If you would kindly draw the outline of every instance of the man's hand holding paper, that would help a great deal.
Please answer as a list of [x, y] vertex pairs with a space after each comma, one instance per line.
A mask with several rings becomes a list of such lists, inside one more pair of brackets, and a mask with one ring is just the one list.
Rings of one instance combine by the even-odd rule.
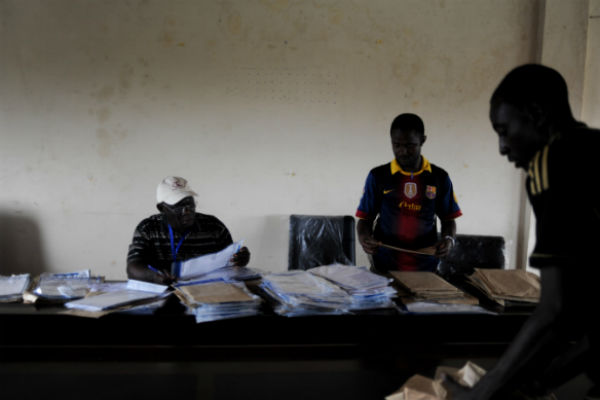
[[250, 254], [247, 248], [242, 248], [243, 240], [232, 244], [218, 252], [204, 255], [181, 262], [174, 262], [172, 268], [172, 274], [179, 279], [187, 279], [199, 276], [213, 271], [226, 266], [233, 265], [241, 266], [248, 263]]

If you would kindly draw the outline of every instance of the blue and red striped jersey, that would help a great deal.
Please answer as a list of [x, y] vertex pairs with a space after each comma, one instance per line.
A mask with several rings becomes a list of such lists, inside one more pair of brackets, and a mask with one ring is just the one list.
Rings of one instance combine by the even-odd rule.
[[[411, 249], [417, 249], [433, 245], [438, 241], [436, 217], [442, 220], [450, 220], [459, 217], [462, 213], [456, 201], [451, 180], [447, 172], [422, 157], [422, 169], [416, 172], [405, 172], [395, 160], [372, 169], [367, 177], [363, 194], [356, 213], [357, 218], [375, 221], [374, 238], [389, 245]], [[422, 256], [390, 250], [380, 247], [373, 258], [375, 268], [381, 271], [394, 270], [434, 270], [438, 262], [434, 257]]]

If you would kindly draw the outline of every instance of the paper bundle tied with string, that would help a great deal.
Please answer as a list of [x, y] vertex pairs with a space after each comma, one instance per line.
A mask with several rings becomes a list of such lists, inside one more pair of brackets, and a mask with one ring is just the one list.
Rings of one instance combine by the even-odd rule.
[[448, 393], [444, 387], [443, 382], [447, 376], [456, 382], [466, 387], [472, 387], [479, 381], [486, 371], [472, 362], [468, 361], [461, 369], [443, 366], [439, 366], [436, 370], [435, 379], [428, 378], [417, 374], [408, 379], [400, 389], [392, 394], [388, 395], [384, 400], [449, 400]]

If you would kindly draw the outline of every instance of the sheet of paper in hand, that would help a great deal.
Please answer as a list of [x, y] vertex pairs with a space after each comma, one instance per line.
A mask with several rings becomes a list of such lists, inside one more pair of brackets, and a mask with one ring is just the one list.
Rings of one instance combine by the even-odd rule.
[[177, 262], [173, 263], [172, 274], [177, 278], [187, 279], [199, 276], [213, 271], [220, 268], [230, 265], [230, 261], [233, 255], [237, 253], [243, 246], [243, 240], [230, 245], [224, 249], [218, 252], [204, 255], [181, 262]]

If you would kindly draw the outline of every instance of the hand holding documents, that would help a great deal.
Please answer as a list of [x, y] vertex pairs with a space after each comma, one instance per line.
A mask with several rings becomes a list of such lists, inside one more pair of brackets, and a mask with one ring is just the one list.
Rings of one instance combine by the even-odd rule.
[[177, 262], [173, 264], [172, 275], [177, 278], [190, 279], [213, 271], [220, 268], [230, 265], [230, 259], [242, 248], [243, 240], [230, 245], [224, 249], [218, 252], [204, 255], [181, 262]]

